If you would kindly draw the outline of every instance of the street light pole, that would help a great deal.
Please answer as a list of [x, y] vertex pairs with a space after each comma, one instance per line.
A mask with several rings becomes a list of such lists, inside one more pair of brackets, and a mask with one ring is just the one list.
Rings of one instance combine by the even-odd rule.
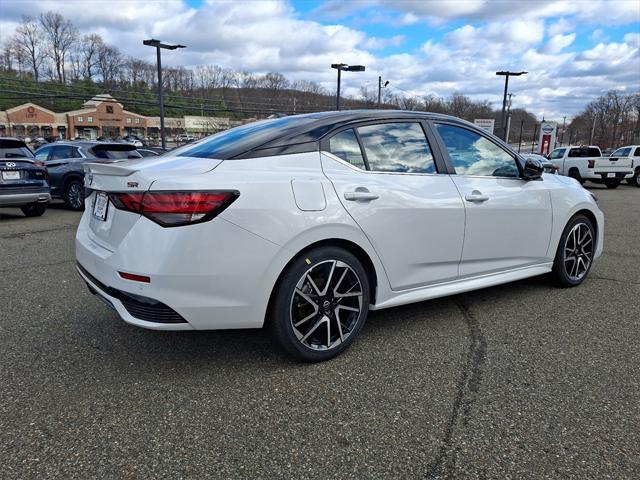
[[336, 106], [336, 110], [340, 111], [340, 98], [341, 78], [341, 73], [342, 69], [338, 67], [337, 72], [337, 87]]
[[505, 76], [505, 82], [503, 100], [501, 116], [502, 139], [506, 141], [507, 128], [506, 125], [506, 116], [507, 100], [508, 86], [509, 76], [519, 76], [529, 73], [525, 71], [518, 72], [502, 71], [498, 71], [495, 75]]
[[160, 115], [160, 126], [161, 144], [163, 149], [166, 149], [166, 140], [164, 124], [164, 110], [163, 87], [162, 75], [161, 54], [161, 50], [162, 48], [170, 50], [174, 50], [180, 48], [187, 48], [183, 45], [174, 45], [162, 43], [160, 40], [155, 39], [143, 40], [143, 45], [156, 47], [157, 61], [158, 87], [158, 96]]
[[389, 81], [386, 81], [383, 86], [382, 83], [382, 78], [380, 75], [378, 78], [378, 99], [377, 103], [379, 108], [381, 104], [381, 89], [389, 84]]
[[338, 73], [337, 74], [337, 85], [336, 106], [336, 110], [340, 110], [340, 98], [341, 76], [341, 71], [365, 71], [365, 66], [359, 65], [349, 65], [342, 63], [337, 64], [331, 64], [331, 68], [337, 69]]

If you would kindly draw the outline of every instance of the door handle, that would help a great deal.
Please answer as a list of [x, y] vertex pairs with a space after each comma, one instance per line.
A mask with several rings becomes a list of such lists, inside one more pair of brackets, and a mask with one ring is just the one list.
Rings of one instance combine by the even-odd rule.
[[379, 196], [371, 193], [367, 191], [356, 191], [352, 192], [344, 192], [344, 198], [349, 201], [370, 201], [375, 200], [379, 198]]
[[465, 195], [465, 200], [469, 202], [476, 203], [481, 203], [486, 201], [490, 199], [489, 198], [488, 196], [484, 195], [477, 191], [475, 191], [470, 194]]

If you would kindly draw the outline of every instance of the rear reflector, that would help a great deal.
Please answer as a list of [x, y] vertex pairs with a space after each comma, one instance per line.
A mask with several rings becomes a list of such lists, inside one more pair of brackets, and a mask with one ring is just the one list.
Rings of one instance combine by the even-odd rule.
[[125, 272], [118, 272], [119, 275], [124, 279], [145, 283], [150, 283], [150, 277], [141, 275], [133, 274]]
[[158, 192], [109, 193], [109, 198], [116, 208], [141, 214], [161, 225], [167, 227], [185, 225], [203, 222], [213, 219], [238, 198], [239, 191], [176, 192], [163, 191]]

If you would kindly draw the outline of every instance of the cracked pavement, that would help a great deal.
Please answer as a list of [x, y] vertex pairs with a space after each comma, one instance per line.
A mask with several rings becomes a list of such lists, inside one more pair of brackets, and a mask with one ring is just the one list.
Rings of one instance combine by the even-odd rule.
[[408, 306], [373, 313], [359, 340], [339, 359], [316, 365], [296, 364], [274, 349], [261, 331], [189, 332], [156, 333], [125, 325], [88, 292], [74, 271], [73, 238], [79, 215], [54, 206], [42, 218], [26, 219], [16, 210], [0, 210], [0, 306], [0, 477], [8, 479], [49, 478], [292, 478], [389, 479], [412, 478], [639, 478], [640, 468], [640, 190], [624, 185], [613, 191], [594, 187], [606, 217], [604, 254], [582, 286], [564, 291], [550, 286], [543, 277]]

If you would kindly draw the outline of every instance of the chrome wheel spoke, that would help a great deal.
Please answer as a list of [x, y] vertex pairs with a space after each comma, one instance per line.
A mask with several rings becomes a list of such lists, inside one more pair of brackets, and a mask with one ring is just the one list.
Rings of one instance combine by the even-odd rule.
[[290, 323], [296, 337], [305, 347], [316, 350], [330, 350], [345, 341], [351, 334], [361, 316], [363, 301], [363, 291], [361, 282], [353, 268], [340, 260], [327, 260], [310, 267], [300, 278], [292, 296], [290, 310]]
[[587, 224], [579, 223], [573, 227], [566, 239], [564, 247], [564, 257], [565, 270], [570, 279], [576, 281], [582, 279], [587, 273], [590, 267], [592, 261], [594, 250], [593, 232]]

